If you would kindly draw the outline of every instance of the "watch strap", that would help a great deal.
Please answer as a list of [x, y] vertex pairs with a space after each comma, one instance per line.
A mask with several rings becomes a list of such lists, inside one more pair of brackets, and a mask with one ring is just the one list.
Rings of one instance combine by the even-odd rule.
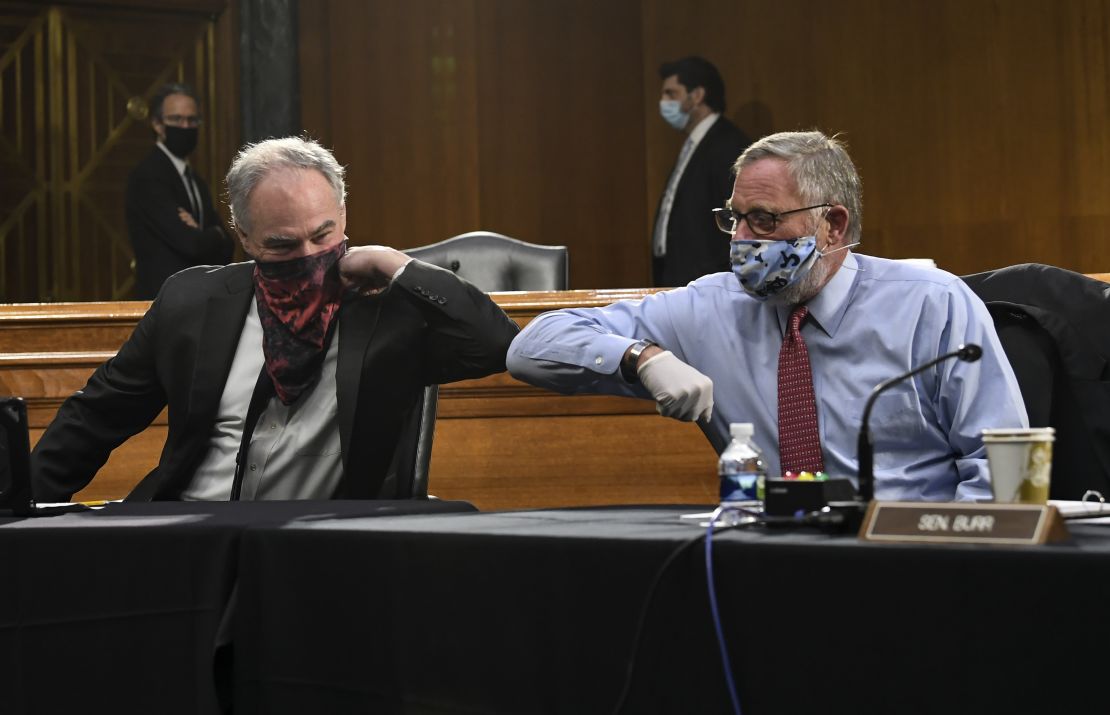
[[640, 357], [644, 350], [651, 346], [658, 346], [653, 340], [644, 339], [636, 342], [626, 354], [624, 359], [621, 364], [621, 374], [626, 382], [634, 384], [638, 382], [637, 365]]

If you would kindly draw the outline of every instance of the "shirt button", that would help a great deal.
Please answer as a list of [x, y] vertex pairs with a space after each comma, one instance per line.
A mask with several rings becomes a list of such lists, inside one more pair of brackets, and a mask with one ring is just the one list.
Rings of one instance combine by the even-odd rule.
[[257, 465], [255, 464], [251, 464], [250, 466], [250, 470], [252, 471], [256, 471], [257, 467]]
[[603, 365], [605, 359], [601, 356], [597, 356], [595, 359], [595, 364], [599, 366]]
[[270, 428], [272, 430], [277, 428], [277, 424], [275, 423], [271, 423]]

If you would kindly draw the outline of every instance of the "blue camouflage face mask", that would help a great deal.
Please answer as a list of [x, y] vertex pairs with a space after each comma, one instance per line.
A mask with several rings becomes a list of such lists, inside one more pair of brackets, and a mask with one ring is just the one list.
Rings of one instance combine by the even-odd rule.
[[764, 301], [804, 278], [820, 258], [848, 249], [860, 243], [854, 242], [826, 252], [816, 248], [817, 239], [814, 235], [785, 240], [754, 239], [733, 240], [730, 249], [730, 262], [742, 288], [750, 295], [760, 301]]
[[684, 129], [689, 120], [689, 113], [682, 111], [681, 104], [678, 100], [660, 100], [660, 113], [663, 119], [674, 128], [680, 131]]
[[812, 268], [817, 259], [822, 255], [816, 248], [817, 241], [815, 235], [786, 240], [755, 239], [751, 240], [732, 240], [730, 251], [730, 262], [743, 290], [758, 300], [763, 301], [803, 278]]

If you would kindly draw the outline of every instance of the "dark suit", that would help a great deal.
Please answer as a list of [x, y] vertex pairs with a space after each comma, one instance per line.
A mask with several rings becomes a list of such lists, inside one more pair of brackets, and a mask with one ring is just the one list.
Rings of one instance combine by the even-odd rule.
[[698, 144], [688, 162], [677, 186], [666, 230], [666, 254], [653, 262], [653, 278], [656, 286], [682, 286], [706, 274], [729, 270], [729, 238], [717, 228], [711, 210], [721, 207], [732, 193], [733, 181], [732, 166], [750, 142], [747, 136], [721, 114]]
[[190, 211], [192, 205], [182, 178], [168, 156], [156, 145], [129, 175], [126, 193], [126, 214], [129, 236], [135, 258], [136, 279], [134, 293], [136, 299], [152, 300], [167, 277], [183, 269], [199, 265], [222, 265], [231, 260], [234, 244], [221, 228], [221, 220], [214, 207], [207, 184], [198, 176], [194, 176], [203, 210], [203, 222], [198, 229], [190, 227], [179, 218], [178, 207]]
[[[155, 499], [178, 499], [206, 454], [219, 403], [253, 295], [252, 263], [240, 263], [220, 268], [196, 268], [171, 277], [119, 353], [96, 370], [86, 387], [66, 400], [34, 450], [32, 461], [33, 494], [40, 501], [66, 500], [91, 480], [116, 446], [145, 428], [168, 405], [169, 433], [156, 470], [143, 483], [139, 491]], [[399, 436], [409, 414], [420, 407], [424, 385], [478, 377], [504, 370], [506, 349], [519, 328], [486, 295], [448, 271], [413, 260], [384, 295], [368, 297], [349, 295], [340, 308], [336, 378], [338, 422], [344, 471], [335, 498], [392, 498], [400, 492], [393, 469]]]

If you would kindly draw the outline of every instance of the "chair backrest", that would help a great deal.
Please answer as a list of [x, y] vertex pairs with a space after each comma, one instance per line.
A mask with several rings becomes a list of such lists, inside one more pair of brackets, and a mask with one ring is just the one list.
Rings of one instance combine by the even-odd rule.
[[1001, 342], [1017, 378], [1032, 427], [1052, 426], [1055, 430], [1050, 498], [1078, 500], [1090, 488], [1110, 497], [1110, 326], [1104, 317], [1110, 313], [1110, 286], [1072, 271], [1039, 264], [1025, 264], [962, 277], [966, 283], [988, 306]]
[[12, 510], [15, 515], [27, 515], [32, 509], [29, 457], [30, 452], [28, 423], [26, 406], [23, 400], [17, 397], [0, 397], [0, 508]]
[[437, 413], [439, 385], [435, 385], [425, 386], [420, 413], [420, 425], [414, 458], [412, 498], [428, 498], [428, 480], [432, 447], [434, 435]]
[[428, 476], [436, 419], [439, 385], [431, 385], [424, 388], [421, 399], [407, 414], [407, 420], [398, 439], [393, 466], [391, 466], [392, 478], [396, 480], [393, 496], [398, 499], [423, 499], [428, 497]]
[[[566, 290], [568, 286], [569, 265], [567, 248], [563, 246], [545, 246], [533, 244], [488, 231], [477, 231], [459, 235], [434, 244], [404, 250], [407, 254], [422, 261], [450, 270], [485, 292], [501, 291]], [[402, 459], [411, 461], [412, 483], [411, 498], [424, 498], [428, 497], [428, 482], [438, 400], [438, 384], [426, 387], [419, 415], [418, 438], [412, 443], [403, 445]], [[404, 497], [404, 489], [400, 487], [398, 496]], [[399, 473], [409, 468], [406, 462]]]
[[483, 291], [521, 291], [566, 290], [568, 286], [569, 265], [567, 248], [563, 246], [548, 246], [533, 244], [488, 231], [477, 231], [459, 235], [427, 246], [405, 249], [405, 253], [425, 262], [451, 270]]

